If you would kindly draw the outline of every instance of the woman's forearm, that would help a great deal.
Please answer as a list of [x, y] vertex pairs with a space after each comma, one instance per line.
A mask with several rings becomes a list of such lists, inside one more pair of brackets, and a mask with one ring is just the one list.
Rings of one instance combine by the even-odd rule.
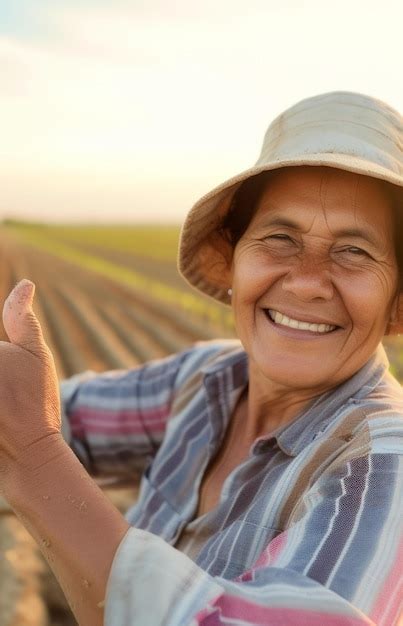
[[102, 626], [103, 622], [105, 592], [110, 570], [115, 553], [129, 526], [125, 519], [105, 496], [61, 437], [56, 437], [52, 440], [47, 439], [37, 443], [34, 449], [30, 449], [29, 460], [15, 466], [8, 480], [6, 497], [16, 514], [36, 541], [59, 582], [79, 626]]

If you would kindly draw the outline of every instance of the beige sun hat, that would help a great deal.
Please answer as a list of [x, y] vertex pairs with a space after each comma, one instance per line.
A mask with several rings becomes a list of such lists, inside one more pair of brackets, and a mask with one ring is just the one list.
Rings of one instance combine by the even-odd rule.
[[387, 104], [375, 98], [354, 92], [339, 91], [322, 94], [302, 100], [276, 117], [266, 131], [260, 156], [254, 166], [229, 179], [202, 197], [188, 213], [182, 228], [179, 246], [178, 267], [181, 274], [193, 287], [225, 304], [229, 304], [227, 262], [224, 250], [227, 245], [219, 231], [237, 188], [247, 179], [262, 172], [284, 167], [301, 165], [328, 166], [370, 176], [403, 187], [403, 117]]

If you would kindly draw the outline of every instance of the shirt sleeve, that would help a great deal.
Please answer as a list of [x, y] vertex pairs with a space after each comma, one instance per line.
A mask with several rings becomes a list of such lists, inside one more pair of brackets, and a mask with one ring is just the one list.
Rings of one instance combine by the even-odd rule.
[[398, 582], [402, 567], [401, 506], [403, 458], [397, 454], [372, 453], [342, 462], [325, 472], [302, 497], [287, 529], [268, 544], [253, 567], [233, 581], [211, 576], [200, 568], [190, 558], [148, 531], [130, 528], [116, 551], [108, 582], [105, 603], [105, 626], [241, 626], [398, 626], [402, 589]]
[[150, 362], [137, 368], [114, 370], [99, 373], [89, 370], [75, 375], [59, 382], [61, 406], [62, 435], [88, 471], [93, 475], [133, 476], [133, 473], [141, 473], [148, 462], [152, 460], [163, 439], [173, 400], [179, 384], [184, 376], [180, 375], [188, 358], [198, 350], [197, 344], [191, 348], [176, 354]]

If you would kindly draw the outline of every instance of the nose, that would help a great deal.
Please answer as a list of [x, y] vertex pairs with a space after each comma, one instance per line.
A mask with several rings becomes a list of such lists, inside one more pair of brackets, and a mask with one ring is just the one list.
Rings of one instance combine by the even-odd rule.
[[282, 284], [282, 288], [286, 291], [293, 294], [297, 298], [302, 301], [324, 300], [329, 301], [333, 298], [334, 289], [328, 264], [314, 256], [309, 258], [305, 257], [297, 261], [289, 270], [283, 280]]

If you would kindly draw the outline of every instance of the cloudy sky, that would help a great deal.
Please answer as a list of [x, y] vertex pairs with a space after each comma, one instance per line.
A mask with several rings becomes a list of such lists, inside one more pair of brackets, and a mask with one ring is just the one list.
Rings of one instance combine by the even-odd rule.
[[93, 222], [180, 221], [194, 202], [211, 188], [253, 164], [258, 157], [264, 132], [273, 117], [302, 98], [333, 90], [351, 90], [373, 95], [403, 112], [402, 37], [403, 3], [399, 0], [341, 0], [335, 1], [313, 0], [142, 0], [1, 0], [0, 11], [0, 216], [54, 222]]

